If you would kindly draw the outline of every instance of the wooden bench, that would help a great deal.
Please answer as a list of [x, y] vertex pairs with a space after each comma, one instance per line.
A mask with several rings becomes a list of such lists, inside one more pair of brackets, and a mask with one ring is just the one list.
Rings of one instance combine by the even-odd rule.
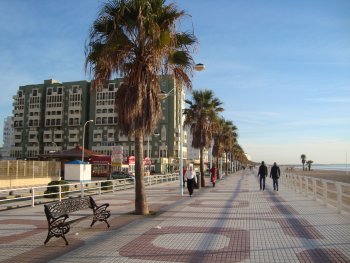
[[77, 198], [71, 198], [56, 202], [44, 205], [44, 208], [48, 223], [48, 234], [46, 239], [44, 243], [45, 244], [53, 237], [62, 237], [65, 241], [66, 245], [68, 245], [68, 242], [65, 236], [70, 230], [70, 222], [66, 222], [67, 218], [69, 218], [68, 214], [76, 211], [89, 208], [93, 210], [93, 218], [92, 222], [90, 226], [91, 227], [98, 221], [104, 221], [109, 228], [110, 226], [106, 219], [110, 217], [110, 211], [107, 211], [108, 203], [98, 206], [97, 205], [92, 197], [88, 196], [89, 197]]

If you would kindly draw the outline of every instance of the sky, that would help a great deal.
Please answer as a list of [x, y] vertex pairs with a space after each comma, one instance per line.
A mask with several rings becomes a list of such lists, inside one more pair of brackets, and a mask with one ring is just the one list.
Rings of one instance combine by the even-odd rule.
[[[203, 63], [206, 67], [205, 71], [195, 73], [193, 80], [193, 89], [210, 89], [222, 102], [225, 110], [222, 114], [224, 118], [233, 122], [238, 128], [238, 142], [253, 161], [283, 164], [299, 164], [301, 154], [305, 154], [308, 159], [318, 164], [341, 163], [350, 162], [350, 0], [271, 0], [267, 1], [255, 0], [173, 0], [177, 7], [186, 11], [189, 15], [178, 25], [179, 29], [193, 31], [200, 42], [193, 56], [197, 63]], [[91, 25], [104, 1], [98, 0], [46, 0], [0, 0], [0, 130], [2, 131], [5, 117], [12, 115], [13, 97], [21, 85], [40, 84], [46, 79], [55, 79], [62, 82], [91, 79], [84, 69], [85, 54], [84, 49]], [[0, 146], [3, 138], [0, 133]]]

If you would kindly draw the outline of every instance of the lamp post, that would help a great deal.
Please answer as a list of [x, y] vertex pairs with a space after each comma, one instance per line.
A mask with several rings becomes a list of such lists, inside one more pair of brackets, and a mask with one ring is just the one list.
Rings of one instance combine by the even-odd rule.
[[[179, 171], [179, 177], [180, 191], [180, 195], [183, 196], [183, 149], [183, 123], [183, 119], [182, 114], [183, 116], [182, 97], [182, 85], [179, 90], [175, 88], [164, 94], [159, 94], [160, 97], [161, 95], [161, 99], [165, 99], [166, 98], [175, 90], [176, 94], [179, 96], [180, 108], [179, 106], [180, 118], [180, 127], [179, 132], [180, 142]], [[197, 71], [203, 71], [205, 68], [204, 64], [200, 63], [193, 65], [193, 68]]]
[[[147, 157], [149, 158], [148, 163], [149, 161], [149, 171], [148, 171], [150, 174], [150, 165], [151, 167], [150, 160], [151, 156], [150, 151], [150, 137], [148, 134], [147, 147]], [[153, 136], [158, 136], [161, 134], [155, 133], [154, 132]]]
[[93, 122], [93, 120], [89, 120], [85, 122], [83, 129], [83, 136], [82, 141], [83, 139], [82, 146], [83, 149], [82, 150], [82, 162], [84, 162], [84, 152], [85, 136], [85, 132], [86, 126], [89, 122]]

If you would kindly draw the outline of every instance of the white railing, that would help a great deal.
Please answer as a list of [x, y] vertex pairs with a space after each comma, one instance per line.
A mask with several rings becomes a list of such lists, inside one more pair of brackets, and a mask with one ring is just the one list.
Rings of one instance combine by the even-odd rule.
[[325, 206], [329, 205], [335, 207], [339, 213], [345, 212], [350, 214], [350, 184], [340, 182], [331, 180], [327, 180], [319, 178], [304, 176], [297, 175], [290, 173], [286, 173], [281, 176], [281, 182], [286, 186], [294, 190], [307, 196], [311, 196], [315, 200], [320, 200]]
[[[44, 203], [55, 201], [60, 201], [65, 198], [75, 197], [87, 195], [100, 195], [104, 193], [109, 193], [126, 189], [135, 188], [135, 184], [134, 179], [116, 179], [112, 180], [107, 180], [83, 182], [79, 182], [66, 184], [46, 186], [40, 186], [8, 189], [0, 190], [0, 210], [8, 209], [16, 207], [26, 206], [30, 205], [33, 206]], [[179, 176], [176, 172], [173, 174], [144, 176], [144, 182], [146, 186], [178, 180]], [[48, 190], [53, 190], [50, 192], [46, 191]], [[54, 188], [56, 191], [53, 192]]]

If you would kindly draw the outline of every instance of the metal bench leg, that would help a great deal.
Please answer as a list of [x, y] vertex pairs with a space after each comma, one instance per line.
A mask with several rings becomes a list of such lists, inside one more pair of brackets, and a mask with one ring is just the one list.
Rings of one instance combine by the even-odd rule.
[[93, 220], [90, 226], [91, 227], [94, 225], [97, 220]]
[[65, 236], [66, 235], [62, 235], [62, 237], [64, 240], [66, 244], [67, 246], [68, 244], [68, 242]]
[[52, 236], [51, 237], [48, 233], [48, 235], [45, 241], [44, 240], [44, 245], [46, 245], [51, 238]]

